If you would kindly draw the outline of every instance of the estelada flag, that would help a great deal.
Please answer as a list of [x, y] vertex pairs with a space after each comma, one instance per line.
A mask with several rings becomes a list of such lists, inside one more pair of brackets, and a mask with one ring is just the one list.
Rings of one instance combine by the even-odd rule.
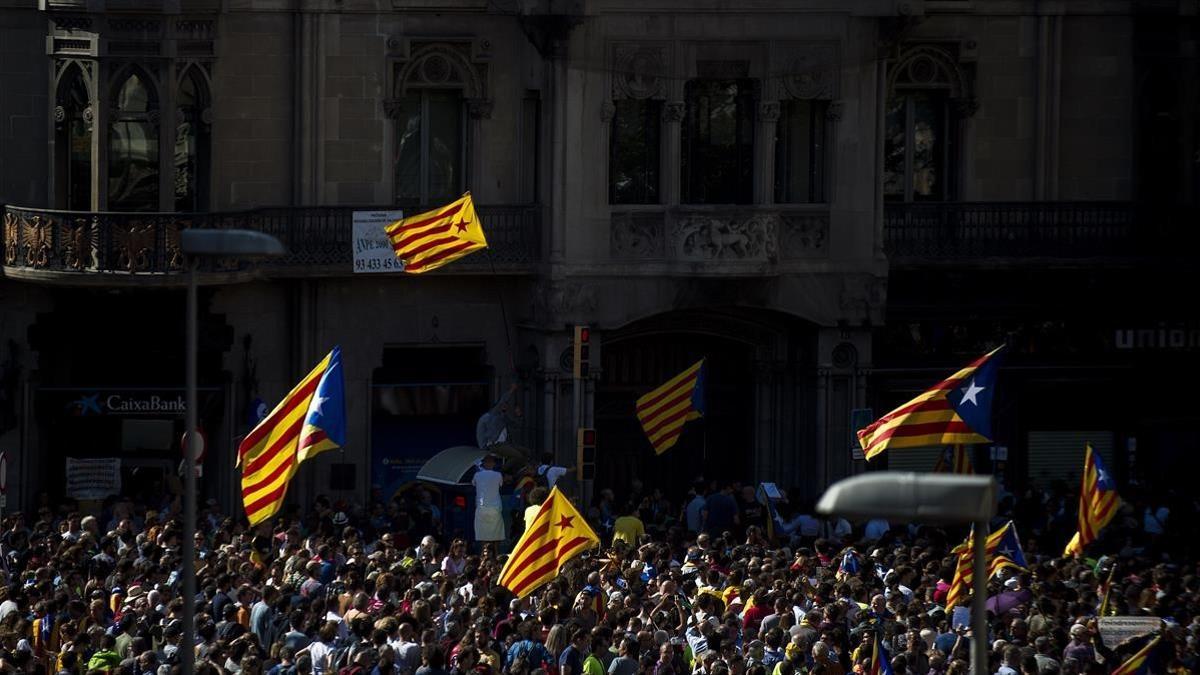
[[520, 598], [526, 597], [539, 587], [555, 578], [566, 562], [600, 543], [599, 538], [569, 500], [555, 487], [541, 506], [530, 526], [518, 541], [498, 577], [498, 582]]
[[1081, 482], [1081, 491], [1078, 509], [1078, 530], [1065, 548], [1064, 557], [1082, 554], [1085, 547], [1097, 538], [1099, 531], [1112, 520], [1123, 504], [1117, 493], [1114, 479], [1106, 469], [1099, 455], [1095, 453], [1091, 445], [1087, 444], [1085, 448], [1085, 464]]
[[286, 494], [288, 483], [302, 462], [322, 452], [342, 446], [345, 440], [345, 412], [344, 385], [340, 360], [340, 348], [335, 347], [242, 441], [238, 449], [238, 463], [242, 468], [242, 495], [247, 518], [252, 526], [272, 516], [277, 512]]
[[412, 274], [422, 273], [442, 266], [488, 246], [469, 191], [459, 199], [445, 206], [397, 221], [385, 227], [385, 231], [389, 238], [396, 256], [404, 263], [404, 272]]
[[705, 360], [703, 358], [662, 385], [639, 398], [636, 403], [636, 415], [657, 454], [661, 454], [675, 445], [686, 422], [702, 417], [705, 412]]
[[991, 441], [991, 410], [998, 366], [997, 354], [1003, 346], [988, 353], [946, 379], [857, 432], [858, 439], [866, 459], [870, 460], [890, 448], [906, 448], [979, 443]]

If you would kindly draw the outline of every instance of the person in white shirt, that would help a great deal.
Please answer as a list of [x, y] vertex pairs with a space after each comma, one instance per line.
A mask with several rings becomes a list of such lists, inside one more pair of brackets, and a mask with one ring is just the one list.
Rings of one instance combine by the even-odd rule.
[[560, 478], [569, 472], [570, 468], [557, 465], [553, 463], [553, 455], [546, 452], [543, 456], [543, 463], [538, 467], [537, 472], [538, 475], [545, 478], [547, 482], [547, 487], [552, 489]]
[[482, 460], [479, 470], [473, 476], [472, 483], [476, 491], [475, 516], [474, 524], [475, 530], [475, 539], [480, 542], [502, 542], [505, 538], [505, 531], [500, 493], [503, 477], [501, 473], [495, 470], [495, 457], [487, 454]]

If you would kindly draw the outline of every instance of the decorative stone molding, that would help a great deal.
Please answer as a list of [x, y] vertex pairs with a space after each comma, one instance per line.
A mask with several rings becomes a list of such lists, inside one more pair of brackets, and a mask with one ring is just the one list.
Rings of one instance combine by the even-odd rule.
[[483, 56], [477, 58], [472, 40], [448, 39], [444, 40], [398, 40], [398, 46], [403, 53], [395, 62], [392, 90], [393, 98], [402, 98], [410, 87], [453, 89], [461, 89], [466, 99], [489, 100], [488, 81], [488, 68]]
[[829, 227], [829, 217], [827, 213], [811, 214], [785, 213], [781, 216], [782, 222], [781, 249], [781, 258], [788, 259], [824, 256]]
[[466, 100], [469, 116], [474, 119], [491, 119], [494, 106], [494, 101], [491, 99], [484, 99], [478, 98]]
[[844, 103], [841, 99], [830, 101], [830, 102], [826, 110], [825, 116], [828, 122], [839, 122], [842, 118], [844, 110]]
[[605, 100], [601, 105], [600, 116], [602, 122], [606, 124], [610, 123], [614, 119], [616, 108], [614, 102]]
[[635, 99], [666, 98], [666, 77], [669, 72], [669, 46], [662, 43], [617, 43], [612, 46], [612, 94], [614, 98], [631, 98]]
[[788, 96], [798, 99], [832, 99], [835, 93], [837, 54], [836, 44], [827, 42], [791, 44], [785, 47], [783, 62], [787, 74], [782, 79], [782, 85]]
[[598, 305], [595, 289], [592, 285], [580, 282], [555, 280], [547, 283], [539, 284], [535, 297], [537, 313], [546, 318], [561, 317], [583, 317], [594, 314]]
[[766, 207], [724, 208], [717, 209], [680, 207], [613, 211], [610, 232], [610, 254], [616, 260], [712, 261], [774, 262], [826, 256], [829, 225], [829, 212]]
[[614, 257], [624, 259], [650, 259], [661, 258], [664, 253], [664, 215], [662, 211], [634, 212], [613, 213], [610, 236], [610, 250]]
[[758, 110], [758, 119], [763, 122], [770, 123], [776, 123], [780, 119], [781, 113], [781, 104], [777, 101], [760, 102]]
[[978, 104], [974, 92], [974, 77], [973, 66], [962, 62], [953, 51], [958, 47], [951, 45], [921, 43], [905, 47], [888, 69], [888, 93], [893, 94], [899, 89], [937, 89], [948, 90], [957, 112], [969, 118], [978, 110]]
[[695, 213], [681, 216], [673, 222], [670, 233], [670, 241], [673, 257], [682, 260], [773, 260], [777, 254], [777, 243], [778, 215], [770, 213], [726, 214], [709, 214]]
[[662, 116], [664, 121], [674, 123], [681, 123], [685, 116], [686, 112], [686, 106], [685, 102], [679, 101], [672, 101], [664, 104], [663, 107]]

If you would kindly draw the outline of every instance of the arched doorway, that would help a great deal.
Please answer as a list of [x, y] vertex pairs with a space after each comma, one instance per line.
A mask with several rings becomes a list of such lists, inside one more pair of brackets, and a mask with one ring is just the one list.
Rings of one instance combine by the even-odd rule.
[[[612, 487], [621, 501], [636, 477], [649, 488], [660, 487], [676, 500], [696, 478], [752, 481], [763, 464], [763, 448], [784, 452], [775, 442], [784, 436], [781, 424], [794, 424], [801, 415], [787, 414], [776, 420], [776, 412], [793, 411], [808, 406], [792, 373], [798, 372], [796, 364], [810, 362], [813, 331], [809, 323], [771, 312], [747, 310], [703, 310], [666, 313], [637, 321], [603, 335], [601, 375], [594, 398], [594, 424], [598, 435], [596, 489]], [[706, 358], [706, 416], [687, 424], [676, 446], [656, 456], [634, 413], [636, 400], [702, 358]]]

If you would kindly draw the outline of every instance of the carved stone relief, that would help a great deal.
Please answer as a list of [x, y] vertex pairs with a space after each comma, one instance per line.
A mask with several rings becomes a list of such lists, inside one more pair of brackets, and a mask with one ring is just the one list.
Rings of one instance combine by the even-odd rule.
[[786, 93], [793, 98], [802, 99], [832, 99], [835, 91], [837, 57], [835, 43], [817, 43], [790, 44], [785, 49], [782, 61], [787, 73], [781, 80]]
[[661, 258], [664, 253], [664, 221], [662, 212], [627, 212], [613, 214], [610, 241], [610, 250], [614, 257], [624, 259], [646, 259]]
[[751, 213], [740, 215], [690, 214], [682, 216], [673, 223], [671, 230], [671, 241], [673, 257], [684, 260], [773, 260], [777, 253], [777, 233], [778, 215], [771, 213]]
[[641, 99], [652, 98], [664, 98], [666, 94], [666, 76], [669, 71], [669, 49], [667, 45], [656, 43], [618, 43], [612, 46], [613, 80], [613, 97]]

